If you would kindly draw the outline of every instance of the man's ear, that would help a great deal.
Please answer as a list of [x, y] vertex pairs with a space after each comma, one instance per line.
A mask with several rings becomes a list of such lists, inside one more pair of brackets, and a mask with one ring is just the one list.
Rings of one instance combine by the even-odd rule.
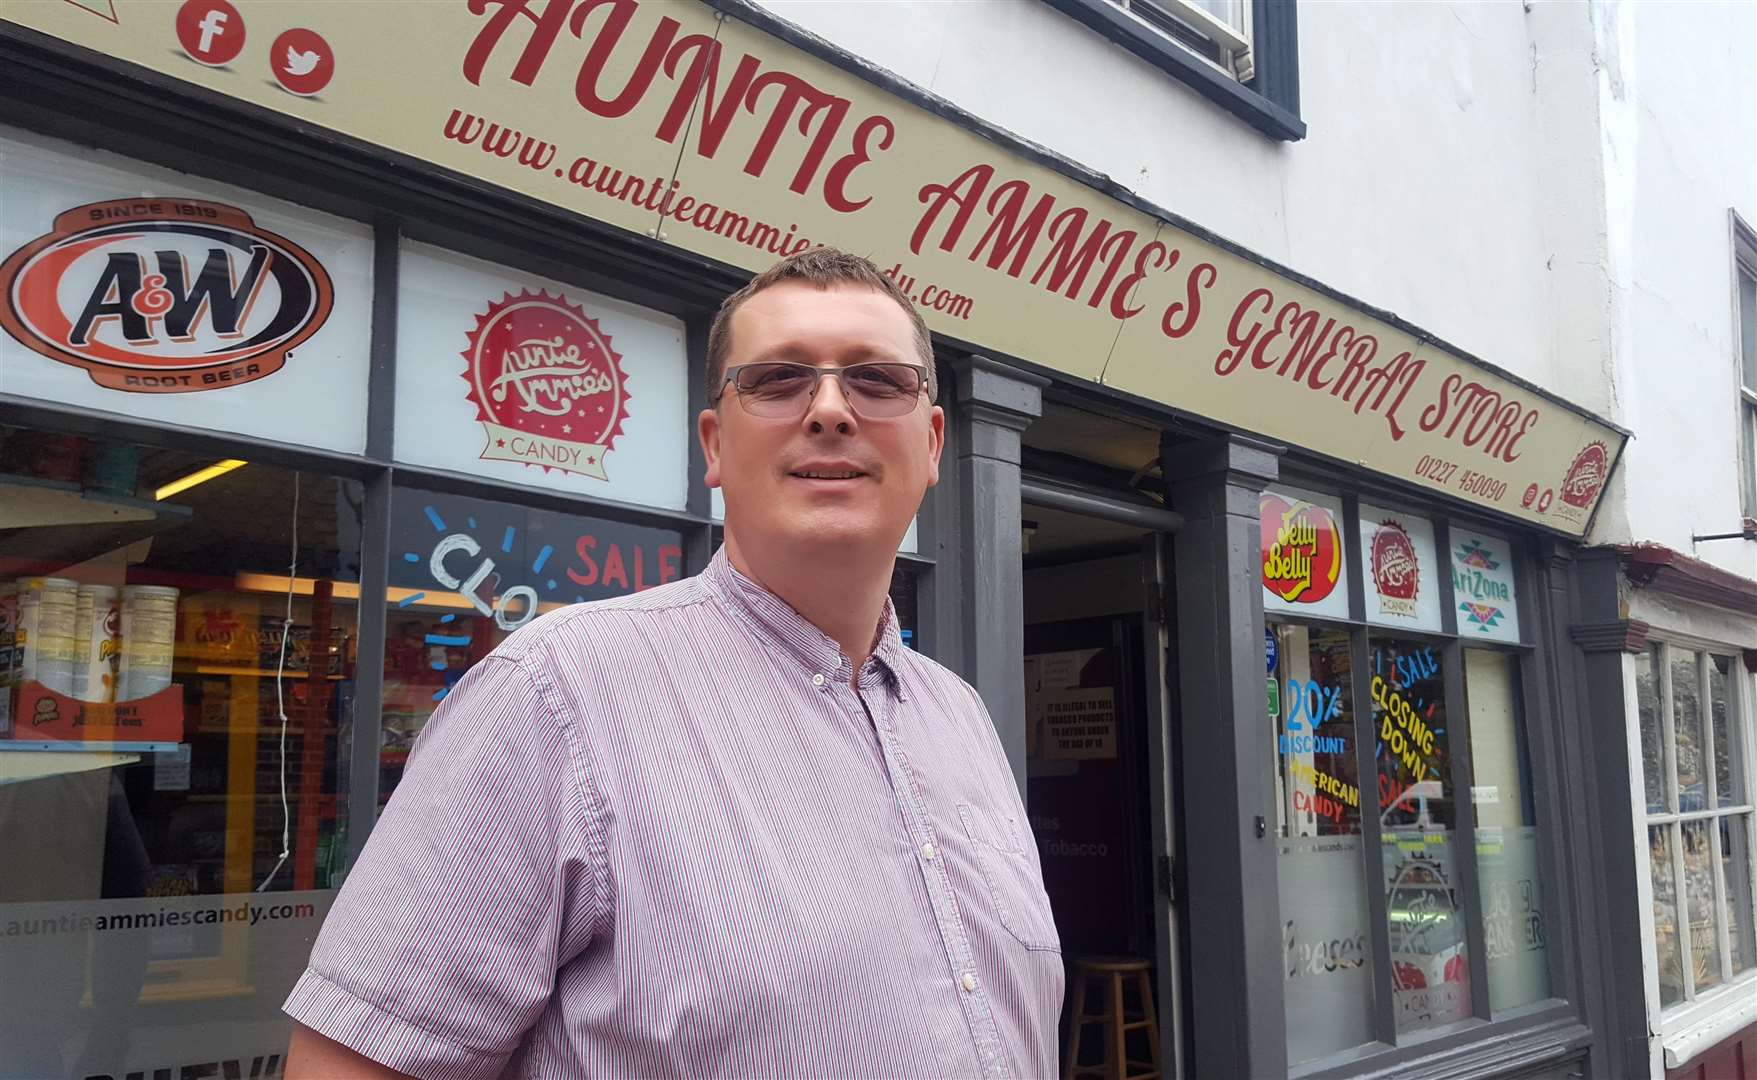
[[709, 488], [720, 487], [720, 428], [718, 412], [714, 409], [709, 408], [701, 411], [698, 417], [698, 437], [701, 444], [706, 465], [704, 481]]
[[940, 464], [944, 446], [944, 437], [945, 415], [942, 407], [936, 405], [931, 407], [928, 436], [929, 440], [929, 461], [928, 486], [936, 485], [939, 478]]

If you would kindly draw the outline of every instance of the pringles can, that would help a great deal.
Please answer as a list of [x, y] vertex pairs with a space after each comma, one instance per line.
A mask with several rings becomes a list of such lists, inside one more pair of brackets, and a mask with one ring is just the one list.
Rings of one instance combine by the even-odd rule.
[[81, 585], [76, 596], [76, 628], [73, 696], [88, 702], [109, 702], [115, 700], [116, 680], [120, 662], [120, 616], [117, 588], [100, 585]]
[[32, 680], [57, 693], [72, 695], [78, 582], [62, 578], [40, 577], [24, 579], [20, 584], [18, 641], [22, 648], [22, 680]]
[[150, 695], [171, 686], [178, 588], [134, 585], [122, 588], [120, 606], [120, 665], [117, 677], [117, 701], [133, 700]]

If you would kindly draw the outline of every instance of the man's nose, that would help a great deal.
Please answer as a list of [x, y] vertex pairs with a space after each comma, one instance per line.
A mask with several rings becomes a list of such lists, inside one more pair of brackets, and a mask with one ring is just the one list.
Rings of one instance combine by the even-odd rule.
[[857, 428], [858, 418], [844, 392], [840, 378], [830, 374], [819, 375], [816, 389], [809, 403], [805, 416], [806, 425], [811, 431], [833, 430], [843, 434], [851, 434]]

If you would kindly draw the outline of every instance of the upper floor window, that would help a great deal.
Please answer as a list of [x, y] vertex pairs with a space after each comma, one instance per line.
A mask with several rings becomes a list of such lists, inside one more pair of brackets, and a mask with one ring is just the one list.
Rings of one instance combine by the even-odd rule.
[[1253, 76], [1249, 7], [1244, 0], [1107, 0], [1147, 26], [1200, 56], [1239, 81], [1248, 82]]
[[1741, 493], [1743, 515], [1748, 518], [1757, 518], [1757, 233], [1734, 213], [1732, 217], [1734, 234], [1741, 383], [1740, 427], [1741, 431]]
[[1048, 0], [1052, 5], [1117, 44], [1158, 67], [1272, 137], [1289, 141], [1305, 137], [1305, 125], [1299, 116], [1297, 39], [1294, 0]]

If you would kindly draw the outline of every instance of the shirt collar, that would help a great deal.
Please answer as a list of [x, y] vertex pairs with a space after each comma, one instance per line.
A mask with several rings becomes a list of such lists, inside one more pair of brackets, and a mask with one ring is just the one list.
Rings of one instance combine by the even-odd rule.
[[[838, 644], [771, 591], [739, 572], [731, 563], [723, 544], [699, 577], [717, 597], [761, 639], [780, 648], [813, 675], [822, 675], [827, 682], [850, 683], [851, 663]], [[861, 674], [859, 685], [862, 691], [883, 687], [902, 700], [899, 665], [903, 648], [893, 604], [887, 595], [871, 655]]]

